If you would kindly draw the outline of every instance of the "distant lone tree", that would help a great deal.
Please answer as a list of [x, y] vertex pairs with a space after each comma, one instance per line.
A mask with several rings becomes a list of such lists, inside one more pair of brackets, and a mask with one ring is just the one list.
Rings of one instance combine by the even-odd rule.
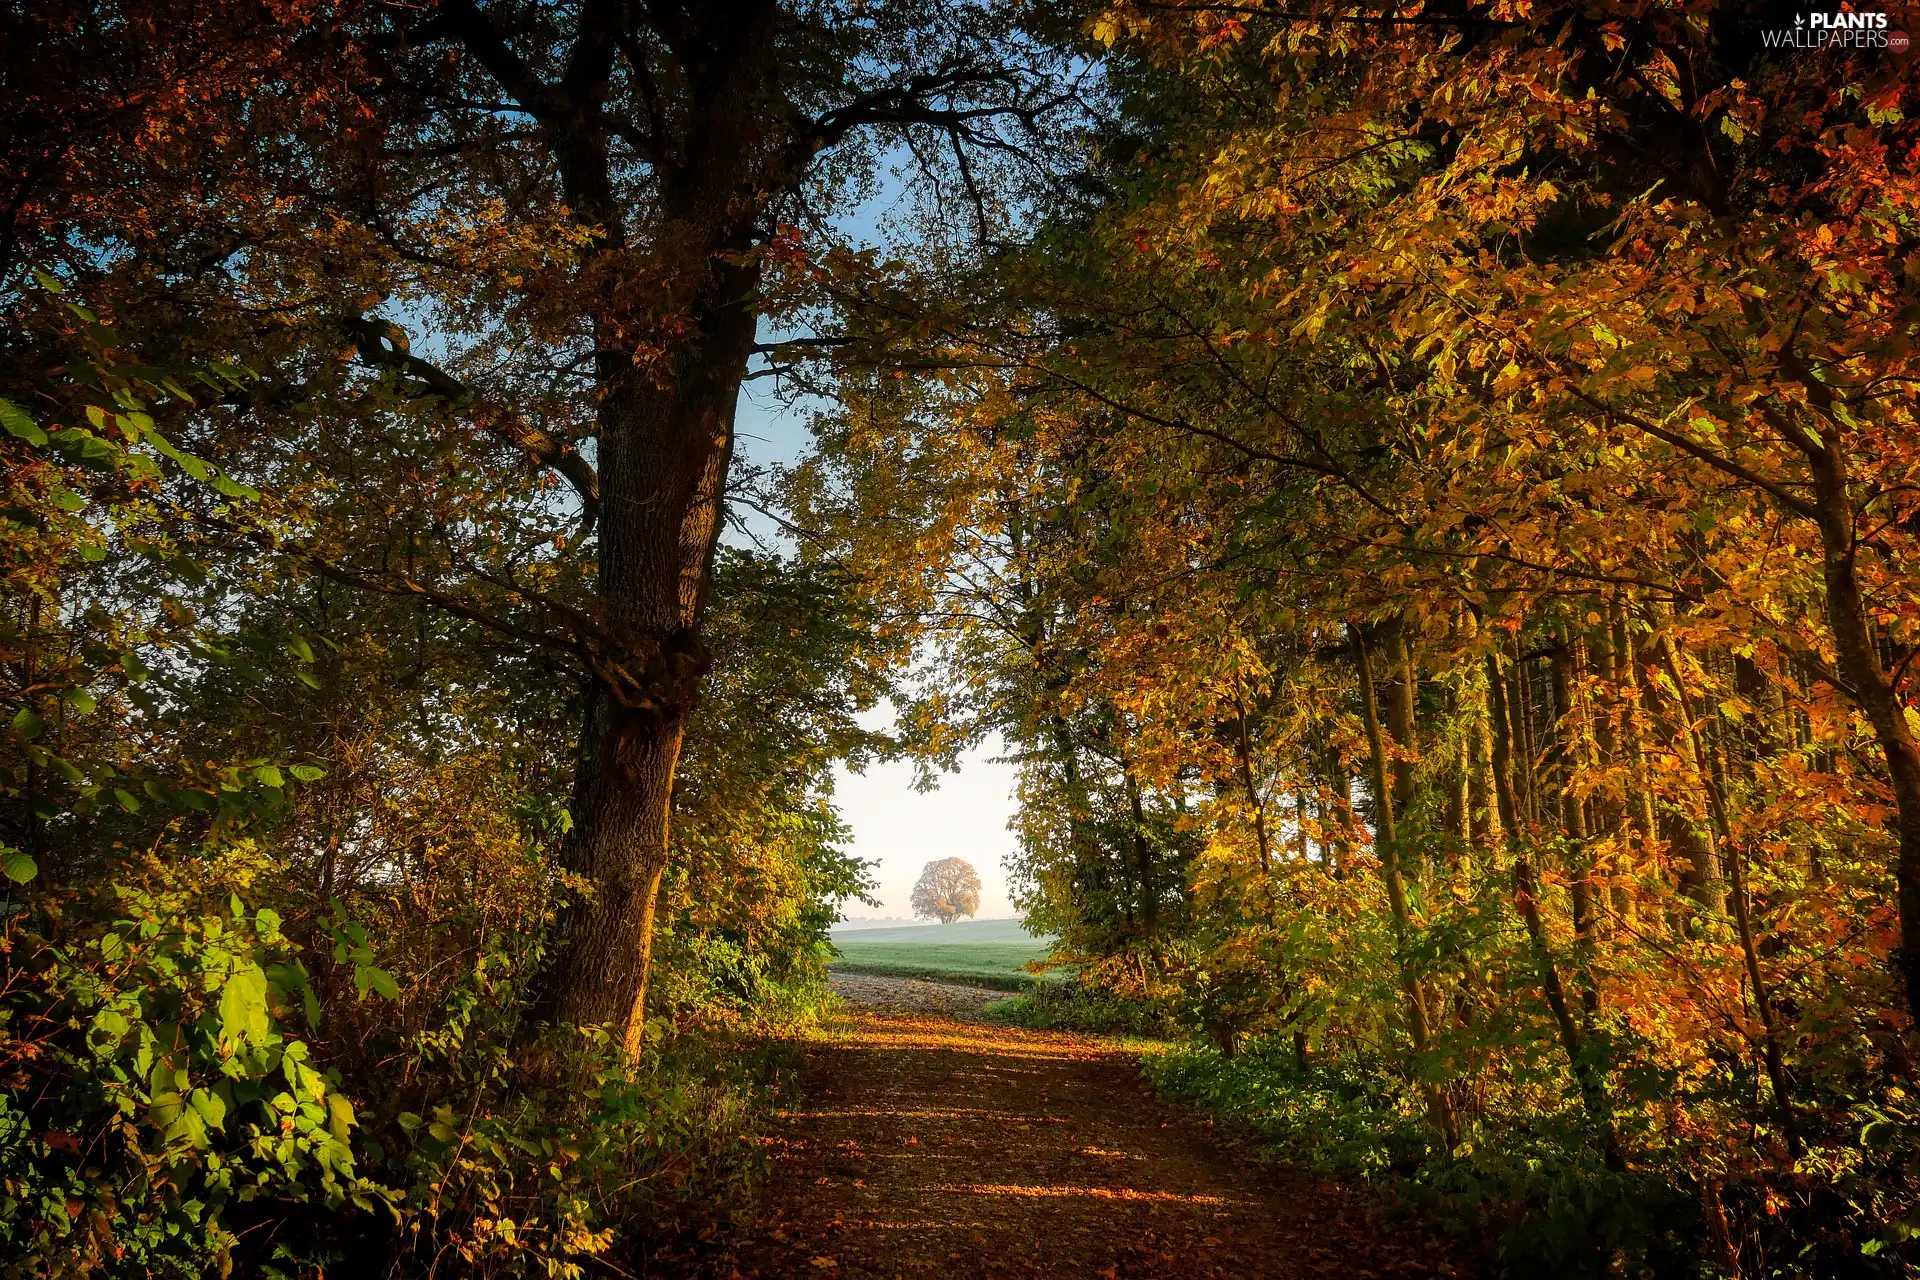
[[955, 857], [928, 862], [912, 892], [911, 904], [917, 917], [936, 918], [944, 925], [959, 918], [972, 916], [978, 911], [981, 882], [974, 868], [965, 860]]

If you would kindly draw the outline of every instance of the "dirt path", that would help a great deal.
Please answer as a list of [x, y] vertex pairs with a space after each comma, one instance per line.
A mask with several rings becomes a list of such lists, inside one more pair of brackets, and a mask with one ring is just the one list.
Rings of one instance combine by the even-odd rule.
[[1005, 1028], [978, 1021], [980, 1008], [999, 993], [903, 980], [841, 977], [835, 983], [855, 1008], [831, 1038], [812, 1052], [803, 1080], [805, 1107], [783, 1117], [768, 1214], [719, 1271], [741, 1277], [1103, 1277], [1120, 1278], [1453, 1276], [1447, 1252], [1383, 1225], [1366, 1197], [1306, 1178], [1284, 1179], [1234, 1160], [1209, 1140], [1208, 1130], [1149, 1096], [1128, 1054], [1099, 1038]]

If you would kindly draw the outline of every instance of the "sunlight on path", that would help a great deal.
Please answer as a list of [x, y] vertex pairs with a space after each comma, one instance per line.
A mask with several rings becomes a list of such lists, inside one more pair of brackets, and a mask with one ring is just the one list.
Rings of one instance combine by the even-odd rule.
[[1033, 1032], [910, 1010], [916, 999], [953, 1003], [951, 994], [896, 987], [843, 992], [883, 1007], [856, 1007], [812, 1051], [803, 1085], [807, 1103], [784, 1116], [776, 1141], [776, 1174], [765, 1218], [717, 1270], [720, 1276], [969, 1277], [984, 1276], [1137, 1277], [1401, 1277], [1458, 1275], [1447, 1251], [1381, 1224], [1372, 1202], [1356, 1193], [1300, 1177], [1280, 1177], [1236, 1162], [1216, 1148], [1205, 1129], [1148, 1095], [1126, 1050], [1099, 1037]]

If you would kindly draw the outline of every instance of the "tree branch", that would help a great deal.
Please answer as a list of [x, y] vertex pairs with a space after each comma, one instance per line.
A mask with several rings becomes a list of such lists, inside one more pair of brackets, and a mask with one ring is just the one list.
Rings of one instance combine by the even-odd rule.
[[397, 324], [364, 316], [350, 314], [339, 321], [340, 330], [354, 343], [360, 359], [368, 365], [418, 379], [430, 394], [445, 400], [451, 408], [465, 412], [484, 432], [521, 450], [532, 460], [555, 471], [569, 483], [585, 507], [588, 526], [596, 519], [600, 493], [598, 473], [572, 446], [556, 440], [517, 415], [480, 402], [472, 389], [434, 364], [412, 354], [406, 334]]

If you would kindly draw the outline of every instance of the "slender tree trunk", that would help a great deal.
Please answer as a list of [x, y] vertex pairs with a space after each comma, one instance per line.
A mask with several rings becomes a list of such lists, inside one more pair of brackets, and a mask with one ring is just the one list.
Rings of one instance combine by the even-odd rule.
[[1538, 908], [1538, 883], [1532, 863], [1519, 832], [1519, 813], [1513, 785], [1513, 715], [1496, 655], [1487, 657], [1489, 684], [1492, 697], [1493, 777], [1504, 824], [1511, 834], [1510, 847], [1514, 861], [1515, 898], [1539, 971], [1541, 985], [1588, 1114], [1601, 1131], [1603, 1154], [1610, 1169], [1624, 1167], [1605, 1083], [1583, 1052], [1582, 1038], [1567, 999]]
[[1452, 764], [1453, 777], [1448, 781], [1448, 824], [1450, 832], [1465, 846], [1470, 846], [1473, 837], [1471, 784], [1473, 775], [1472, 743], [1460, 710], [1461, 700], [1456, 692], [1455, 697], [1455, 726], [1457, 737]]
[[[1750, 911], [1750, 897], [1746, 887], [1744, 858], [1733, 836], [1717, 733], [1703, 741], [1699, 732], [1689, 729], [1694, 753], [1710, 762], [1706, 777], [1710, 814], [1717, 832], [1730, 885], [1731, 907], [1757, 1019], [1761, 1025], [1763, 1065], [1768, 1076], [1779, 1117], [1791, 1147], [1798, 1151], [1798, 1133], [1770, 989], [1761, 968]], [[1688, 725], [1695, 724], [1695, 714], [1678, 659], [1678, 650], [1669, 637], [1663, 649], [1669, 675], [1674, 682]]]
[[1610, 839], [1611, 849], [1606, 874], [1611, 918], [1618, 923], [1633, 919], [1633, 901], [1622, 880], [1622, 854], [1627, 834], [1625, 795], [1620, 777], [1622, 761], [1621, 732], [1616, 720], [1622, 677], [1619, 651], [1613, 643], [1611, 629], [1603, 626], [1594, 636], [1593, 647], [1598, 672], [1605, 682], [1607, 698], [1592, 701], [1587, 721], [1597, 746], [1599, 764], [1606, 770], [1607, 788], [1592, 798], [1590, 830], [1596, 839]]
[[1631, 635], [1629, 610], [1624, 602], [1616, 602], [1611, 609], [1613, 640], [1622, 691], [1621, 732], [1629, 775], [1629, 811], [1641, 840], [1649, 846], [1659, 837], [1651, 780], [1648, 775], [1642, 726], [1644, 708], [1640, 692], [1640, 669]]
[[[1423, 1071], [1430, 1041], [1428, 1014], [1422, 985], [1405, 958], [1411, 927], [1409, 907], [1400, 866], [1393, 797], [1388, 784], [1389, 772], [1369, 651], [1361, 627], [1351, 627], [1361, 695], [1363, 720], [1369, 745], [1376, 816], [1377, 846], [1396, 937], [1396, 959], [1408, 1013], [1410, 1038]], [[1432, 1120], [1450, 1150], [1459, 1143], [1455, 1117], [1442, 1089], [1423, 1078], [1422, 1085]]]
[[1490, 849], [1503, 841], [1503, 826], [1492, 778], [1493, 765], [1489, 702], [1489, 690], [1483, 687], [1476, 691], [1472, 729], [1473, 745], [1473, 778], [1471, 790], [1475, 839]]
[[[1416, 795], [1416, 762], [1420, 754], [1417, 719], [1419, 682], [1403, 620], [1396, 620], [1383, 630], [1396, 678], [1388, 685], [1387, 725], [1395, 750], [1392, 768], [1393, 809], [1397, 821], [1411, 821]], [[1427, 861], [1422, 857], [1407, 857], [1404, 849], [1395, 849], [1404, 874], [1409, 867], [1424, 895], [1429, 887]]]
[[1246, 709], [1240, 695], [1237, 691], [1235, 697], [1237, 716], [1237, 755], [1244, 788], [1251, 809], [1262, 871], [1271, 873], [1271, 853], [1266, 821], [1265, 804], [1256, 783], [1252, 767], [1251, 750]]
[[1147, 952], [1157, 972], [1161, 966], [1158, 930], [1159, 915], [1158, 888], [1155, 880], [1151, 843], [1147, 838], [1145, 817], [1141, 789], [1130, 768], [1123, 768], [1123, 777], [1132, 819], [1132, 845], [1135, 852], [1141, 897], [1141, 921]]
[[[1900, 959], [1911, 1013], [1920, 1019], [1920, 748], [1908, 718], [1908, 709], [1880, 657], [1859, 580], [1848, 462], [1838, 427], [1830, 424], [1824, 433], [1823, 448], [1812, 455], [1816, 513], [1821, 536], [1828, 619], [1834, 636], [1840, 674], [1850, 687], [1848, 692], [1872, 725], [1889, 773], [1896, 810], [1894, 820], [1898, 841], [1896, 876], [1902, 935]], [[1831, 397], [1813, 378], [1807, 378], [1810, 397]]]
[[[1295, 842], [1298, 855], [1302, 863], [1308, 862], [1311, 852], [1311, 846], [1308, 827], [1309, 801], [1304, 785], [1294, 795]], [[1323, 831], [1321, 847], [1321, 860], [1324, 865], [1328, 863], [1327, 850]]]
[[1513, 777], [1521, 821], [1527, 825], [1546, 825], [1546, 817], [1539, 776], [1540, 757], [1535, 739], [1533, 710], [1535, 705], [1531, 679], [1525, 661], [1521, 660], [1516, 636], [1516, 658], [1509, 679], [1513, 740]]
[[1348, 857], [1351, 851], [1351, 834], [1354, 825], [1350, 776], [1341, 763], [1336, 750], [1329, 747], [1326, 767], [1329, 804], [1331, 815], [1326, 822], [1329, 851], [1336, 878], [1344, 878], [1348, 870]]
[[1554, 733], [1555, 787], [1559, 792], [1562, 827], [1572, 846], [1569, 882], [1575, 941], [1575, 965], [1580, 985], [1581, 1003], [1589, 1019], [1599, 1011], [1599, 995], [1592, 971], [1594, 919], [1589, 833], [1583, 803], [1573, 784], [1577, 738], [1581, 718], [1574, 708], [1574, 691], [1581, 674], [1582, 647], [1569, 637], [1555, 647], [1552, 656], [1552, 685], [1558, 718]]
[[[1683, 893], [1716, 914], [1726, 911], [1725, 890], [1721, 862], [1710, 820], [1703, 822], [1692, 812], [1674, 812], [1664, 831], [1670, 842], [1688, 861], [1680, 882]], [[1670, 707], [1656, 680], [1645, 681], [1644, 694], [1662, 730], [1662, 735], [1672, 746], [1698, 790], [1694, 797], [1688, 797], [1689, 806], [1706, 797], [1706, 772], [1694, 745], [1694, 737], [1684, 704]], [[1665, 654], [1669, 639], [1663, 634], [1650, 641], [1650, 658], [1664, 667], [1668, 666]]]

